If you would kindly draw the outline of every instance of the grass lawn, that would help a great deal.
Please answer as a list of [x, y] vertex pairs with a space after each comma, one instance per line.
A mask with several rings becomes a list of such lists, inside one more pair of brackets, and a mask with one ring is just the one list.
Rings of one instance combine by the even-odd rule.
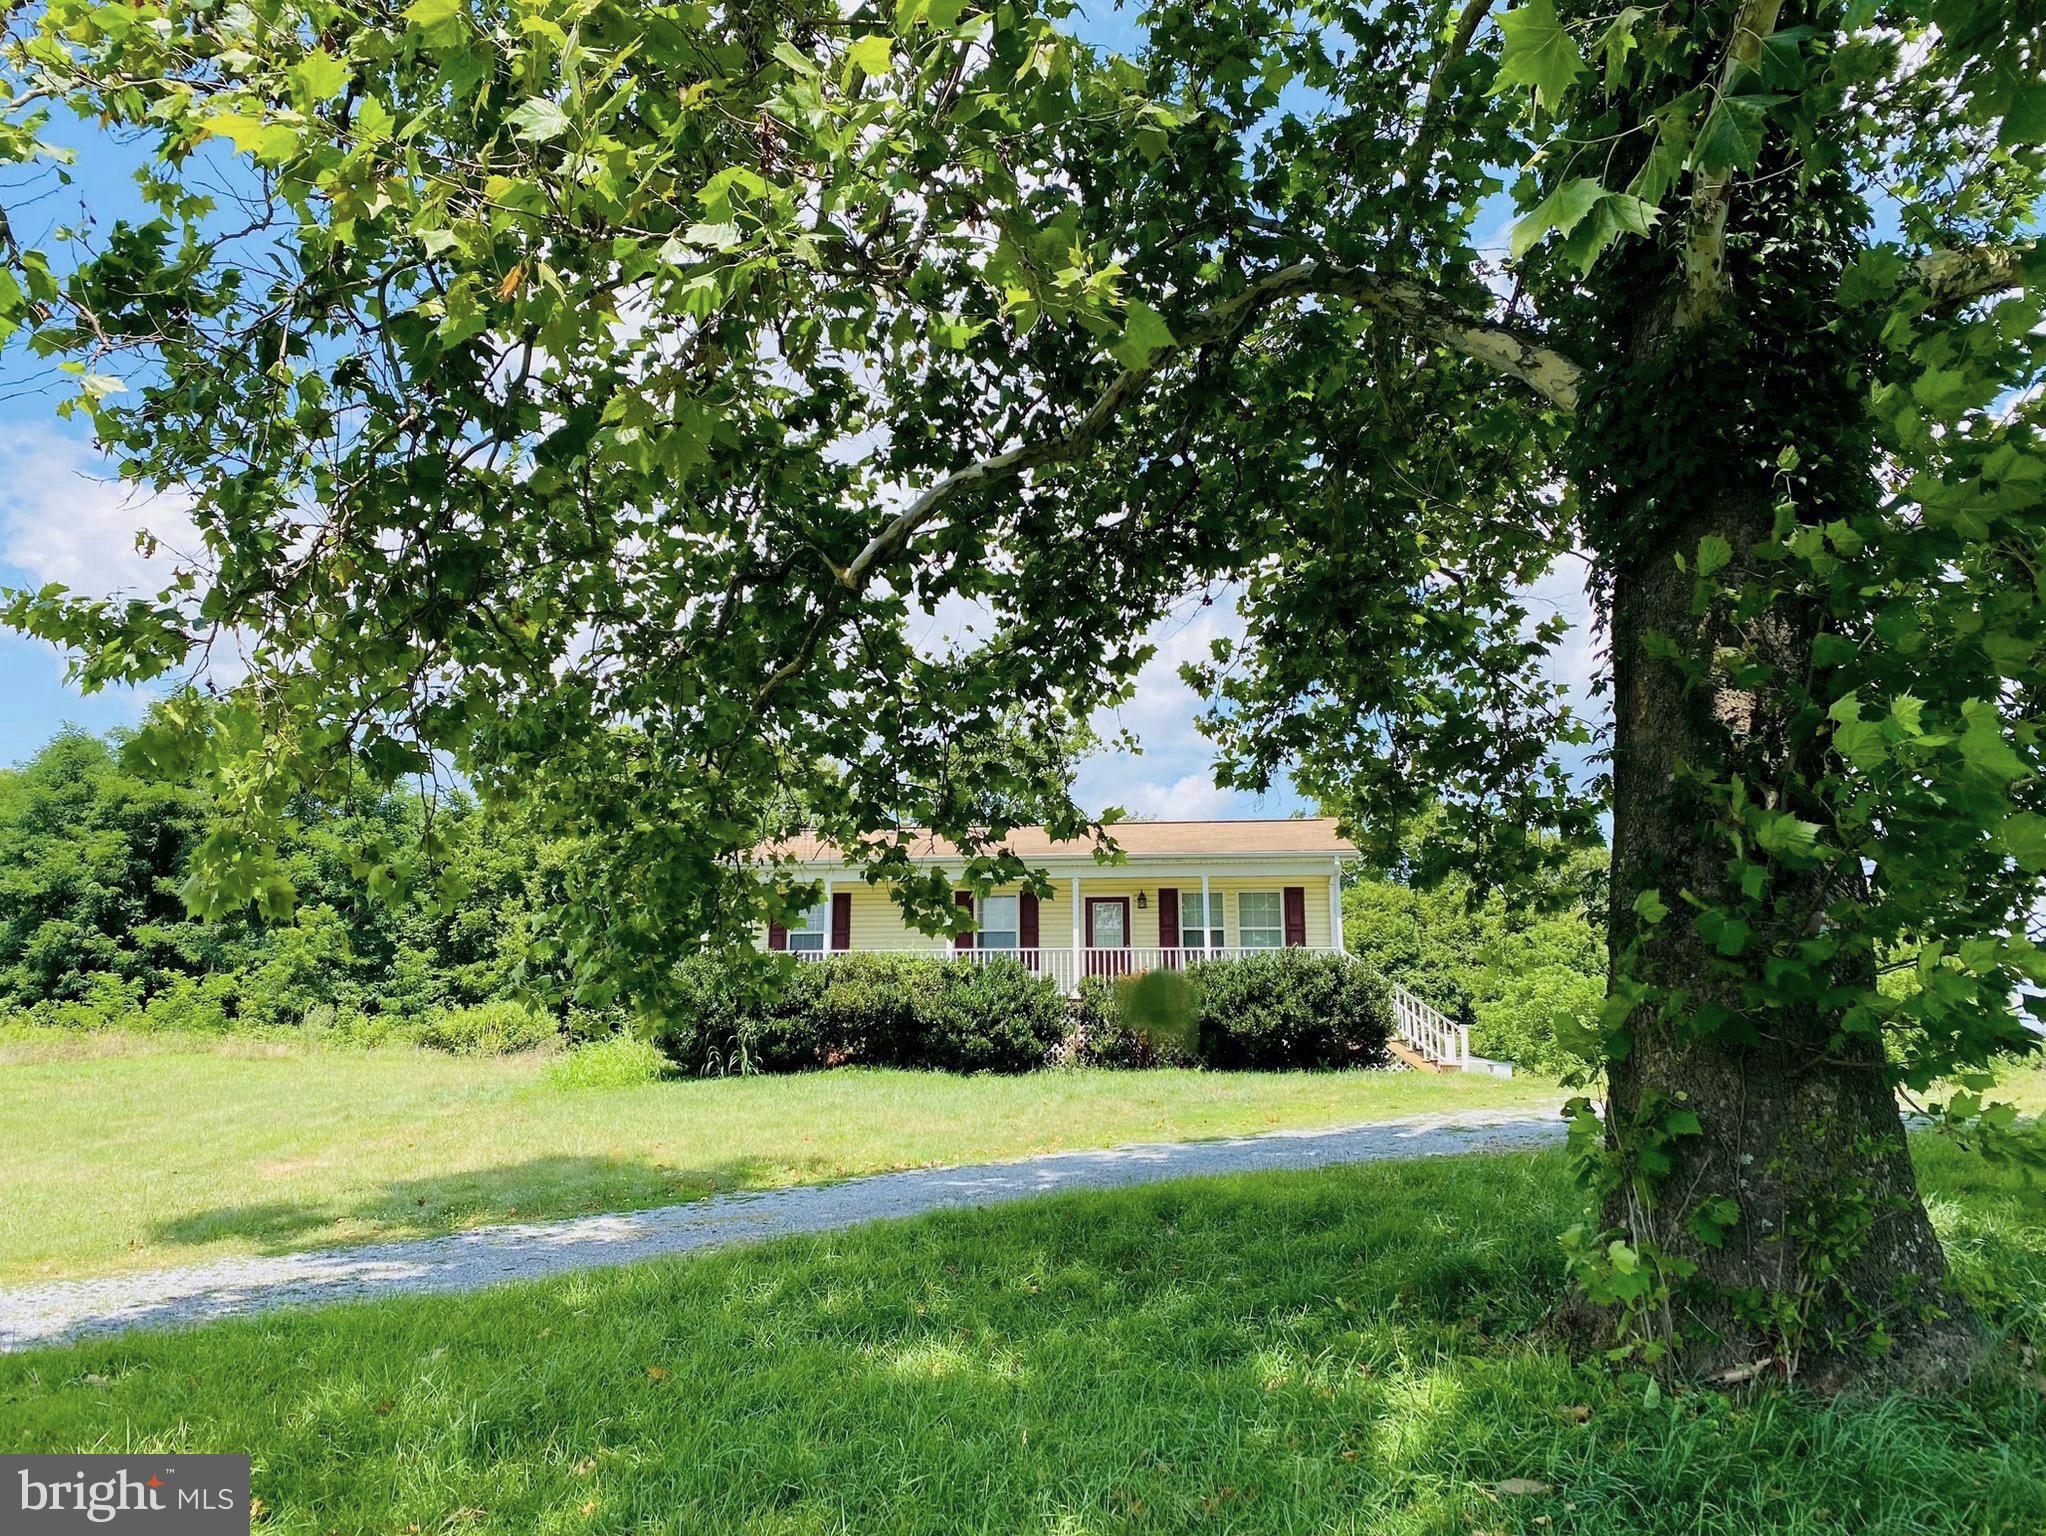
[[1577, 1209], [1560, 1154], [1520, 1155], [1192, 1182], [941, 1216], [482, 1293], [294, 1313], [0, 1360], [0, 1442], [15, 1450], [250, 1450], [265, 1531], [582, 1533], [1331, 1532], [1393, 1536], [1906, 1533], [2036, 1536], [2046, 1525], [2046, 1385], [2023, 1347], [2046, 1342], [2046, 1197], [1937, 1145], [1918, 1152], [1957, 1271], [2003, 1335], [1988, 1370], [1916, 1395], [1826, 1403], [1770, 1389], [1650, 1398], [1639, 1380], [1569, 1363], [1536, 1333], [1561, 1284], [1554, 1233]]
[[657, 1205], [724, 1191], [819, 1181], [882, 1170], [1013, 1157], [1051, 1150], [1343, 1124], [1443, 1109], [1558, 1104], [1564, 1096], [1551, 1081], [1406, 1074], [1046, 1073], [1008, 1079], [868, 1070], [740, 1080], [688, 1080], [621, 1089], [563, 1090], [546, 1084], [538, 1058], [460, 1058], [420, 1051], [352, 1052], [245, 1044], [206, 1049], [113, 1036], [0, 1044], [0, 1284], [442, 1231], [483, 1223]]

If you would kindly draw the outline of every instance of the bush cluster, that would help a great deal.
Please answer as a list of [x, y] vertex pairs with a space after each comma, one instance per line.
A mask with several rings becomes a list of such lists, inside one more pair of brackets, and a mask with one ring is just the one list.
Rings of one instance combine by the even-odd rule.
[[656, 1029], [655, 1042], [684, 1070], [696, 1072], [788, 1072], [847, 1065], [894, 1066], [968, 1072], [1022, 1072], [1046, 1065], [1065, 1035], [1068, 1007], [1050, 981], [1017, 961], [1004, 959], [967, 964], [910, 956], [852, 954], [819, 965], [782, 960], [762, 976], [712, 957], [697, 957], [681, 965], [683, 1005]]
[[1233, 960], [1199, 962], [1189, 967], [1201, 1059], [1209, 1066], [1227, 1069], [1378, 1067], [1388, 1064], [1387, 1042], [1394, 1030], [1390, 987], [1381, 975], [1342, 956], [1298, 950], [1278, 950]]
[[1130, 1067], [1197, 1064], [1223, 1069], [1305, 1069], [1386, 1066], [1391, 1059], [1385, 1045], [1394, 1031], [1390, 986], [1376, 973], [1341, 956], [1290, 949], [1233, 959], [1195, 962], [1181, 975], [1165, 972], [1124, 979], [1088, 978], [1082, 983], [1071, 1059], [1082, 1066]]
[[1187, 982], [1182, 974], [1161, 972], [1138, 978], [1084, 977], [1080, 983], [1066, 1058], [1076, 1066], [1133, 1069], [1194, 1066], [1199, 1060]]
[[658, 1081], [669, 1074], [670, 1064], [657, 1047], [650, 1042], [630, 1034], [619, 1034], [578, 1046], [548, 1062], [545, 1075], [550, 1086], [566, 1089], [609, 1089], [635, 1086]]
[[657, 1030], [655, 1041], [681, 1070], [698, 1073], [789, 1072], [854, 1064], [998, 1073], [1029, 1070], [1057, 1062], [1090, 1067], [1210, 1066], [1232, 1068], [1383, 1067], [1393, 1023], [1389, 988], [1380, 977], [1339, 956], [1280, 949], [1268, 955], [1198, 963], [1186, 971], [1083, 980], [1077, 1002], [1069, 1004], [1045, 977], [1008, 958], [967, 965], [935, 958], [851, 954], [821, 964], [778, 960], [765, 969], [700, 956], [682, 964], [684, 1006]]

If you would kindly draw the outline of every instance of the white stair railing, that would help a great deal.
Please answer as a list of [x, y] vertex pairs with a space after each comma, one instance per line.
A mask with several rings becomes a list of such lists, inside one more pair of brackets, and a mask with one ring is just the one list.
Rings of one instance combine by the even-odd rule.
[[1420, 1053], [1441, 1064], [1463, 1066], [1470, 1060], [1467, 1027], [1451, 1019], [1398, 983], [1392, 983], [1393, 1005], [1397, 1032], [1401, 1040]]

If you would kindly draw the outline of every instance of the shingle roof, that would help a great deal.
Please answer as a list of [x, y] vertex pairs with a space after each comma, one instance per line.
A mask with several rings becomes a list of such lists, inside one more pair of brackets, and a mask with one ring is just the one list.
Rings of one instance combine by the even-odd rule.
[[[1109, 830], [1114, 841], [1129, 858], [1217, 855], [1302, 854], [1335, 856], [1355, 853], [1354, 845], [1339, 835], [1333, 818], [1120, 822]], [[1096, 847], [1092, 839], [1053, 840], [1042, 827], [1014, 828], [1005, 841], [1008, 848], [1021, 858], [1092, 858]], [[840, 855], [835, 844], [815, 837], [797, 836], [764, 851], [806, 862], [836, 859]], [[951, 841], [917, 829], [905, 829], [913, 858], [958, 859], [959, 851]]]

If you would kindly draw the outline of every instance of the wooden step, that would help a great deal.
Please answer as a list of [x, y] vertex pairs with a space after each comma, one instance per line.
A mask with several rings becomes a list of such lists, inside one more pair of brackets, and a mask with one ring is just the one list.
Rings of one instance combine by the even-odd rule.
[[1456, 1072], [1459, 1068], [1458, 1064], [1439, 1062], [1425, 1055], [1403, 1041], [1395, 1038], [1387, 1041], [1388, 1049], [1395, 1059], [1418, 1071], [1434, 1073]]

